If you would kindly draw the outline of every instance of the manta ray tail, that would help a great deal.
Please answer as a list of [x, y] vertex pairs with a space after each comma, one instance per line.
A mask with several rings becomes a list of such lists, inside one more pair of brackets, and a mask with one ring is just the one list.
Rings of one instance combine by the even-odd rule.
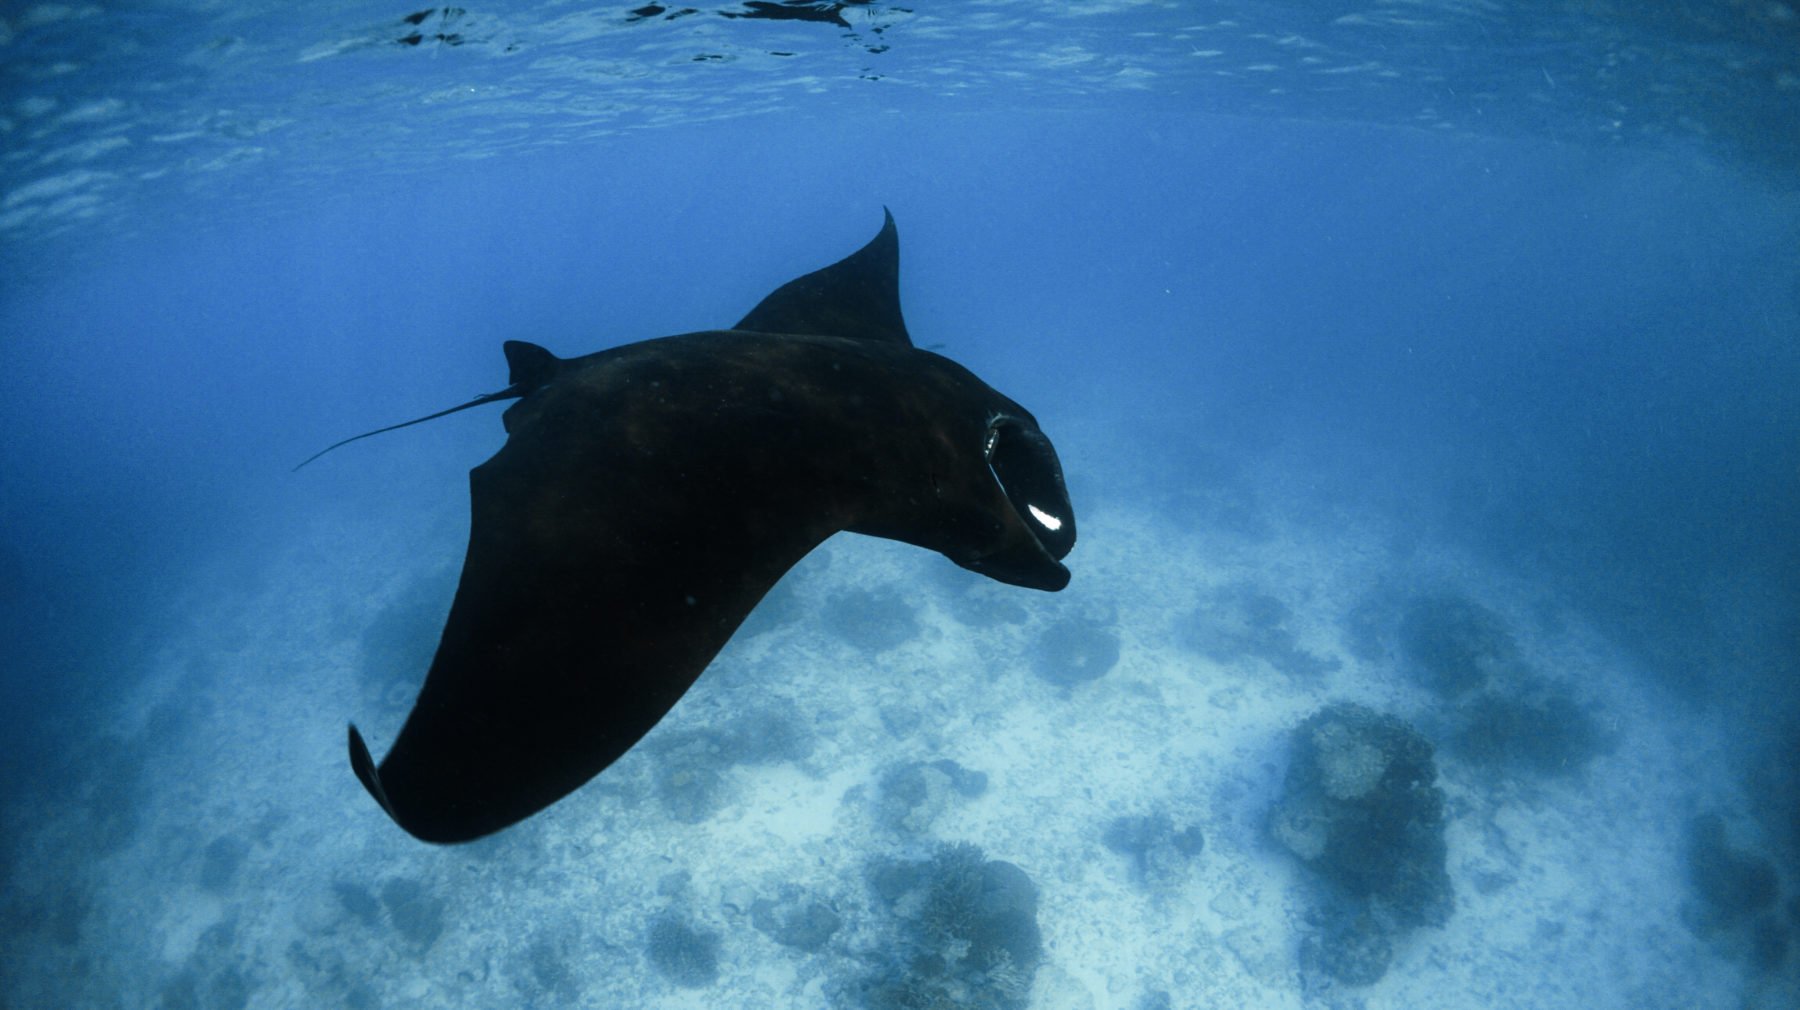
[[523, 341], [506, 341], [502, 347], [509, 366], [510, 385], [504, 390], [478, 396], [465, 403], [421, 417], [369, 431], [338, 441], [314, 454], [295, 466], [294, 472], [337, 448], [358, 440], [443, 417], [457, 412], [500, 400], [520, 398], [545, 385], [555, 374], [561, 360], [543, 347]]

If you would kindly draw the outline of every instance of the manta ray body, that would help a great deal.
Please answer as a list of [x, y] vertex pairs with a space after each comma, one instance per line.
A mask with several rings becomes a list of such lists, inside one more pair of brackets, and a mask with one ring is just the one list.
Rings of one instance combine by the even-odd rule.
[[897, 233], [890, 214], [876, 238], [846, 259], [783, 285], [731, 329], [651, 339], [565, 360], [527, 342], [507, 342], [510, 386], [452, 410], [508, 398], [505, 446], [471, 473], [472, 527], [459, 585], [422, 691], [388, 754], [377, 765], [354, 724], [349, 729], [350, 760], [358, 779], [400, 827], [422, 840], [444, 843], [472, 840], [523, 820], [572, 792], [624, 754], [677, 703], [768, 590], [809, 551], [840, 530], [894, 539], [939, 552], [965, 568], [1013, 585], [1056, 592], [1070, 580], [1061, 560], [1075, 544], [1075, 522], [1056, 452], [1030, 413], [948, 358], [913, 346], [899, 309]]

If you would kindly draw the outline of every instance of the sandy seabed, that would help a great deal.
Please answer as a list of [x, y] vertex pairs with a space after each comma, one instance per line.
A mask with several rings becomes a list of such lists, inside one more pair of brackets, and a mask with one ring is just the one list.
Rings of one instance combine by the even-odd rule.
[[[179, 603], [191, 622], [165, 630], [138, 685], [69, 743], [94, 772], [66, 803], [19, 828], [0, 1005], [16, 1007], [825, 1007], [869, 966], [892, 923], [865, 878], [872, 859], [926, 857], [941, 843], [968, 842], [1023, 869], [1037, 885], [1044, 951], [1029, 1003], [1039, 1010], [1152, 1007], [1272, 1007], [1671, 1008], [1800, 1006], [1793, 980], [1751, 971], [1728, 943], [1695, 935], [1682, 855], [1684, 824], [1700, 809], [1718, 809], [1749, 832], [1739, 785], [1718, 769], [1728, 740], [1706, 715], [1672, 706], [1613, 646], [1528, 579], [1407, 538], [1377, 517], [1283, 508], [1277, 481], [1246, 476], [1256, 516], [1227, 530], [1197, 522], [1172, 500], [1086, 502], [1071, 589], [1055, 597], [986, 584], [919, 550], [844, 535], [807, 558], [676, 710], [629, 756], [549, 812], [483, 843], [442, 849], [413, 841], [386, 820], [349, 773], [342, 734], [353, 717], [380, 754], [400, 727], [449, 599], [463, 543], [457, 509], [397, 533], [391, 515], [321, 518], [226, 585], [200, 576]], [[1351, 700], [1433, 731], [1443, 704], [1384, 657], [1356, 659], [1345, 620], [1378, 586], [1455, 591], [1503, 617], [1529, 663], [1595, 713], [1612, 745], [1576, 771], [1545, 777], [1492, 773], [1438, 751], [1455, 909], [1446, 926], [1407, 933], [1380, 982], [1322, 992], [1302, 987], [1297, 950], [1310, 902], [1310, 872], [1269, 837], [1268, 814], [1282, 788], [1290, 730], [1328, 701]], [[1185, 646], [1184, 627], [1210, 598], [1235, 585], [1281, 600], [1297, 647], [1342, 665], [1310, 677], [1250, 657], [1221, 663]], [[1148, 885], [1100, 839], [1112, 818], [1156, 813], [1202, 830], [1206, 846], [1180, 873]], [[1059, 687], [1033, 674], [1035, 650], [1049, 625], [1074, 618], [1112, 629], [1122, 645], [1117, 665], [1090, 683]], [[819, 951], [781, 946], [752, 924], [751, 908], [791, 886], [833, 908], [842, 925]], [[678, 986], [646, 956], [650, 924], [666, 911], [716, 940], [716, 974], [704, 985]], [[896, 820], [878, 784], [889, 769], [944, 758], [988, 778], [977, 796], [943, 791]], [[832, 602], [857, 593], [905, 632], [890, 646], [832, 620]], [[743, 757], [743, 734], [792, 737], [787, 750]]]

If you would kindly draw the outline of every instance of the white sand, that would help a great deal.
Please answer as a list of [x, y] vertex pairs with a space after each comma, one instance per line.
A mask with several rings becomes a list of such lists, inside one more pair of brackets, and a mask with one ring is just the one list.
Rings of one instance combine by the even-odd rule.
[[[353, 717], [382, 753], [404, 708], [369, 713], [359, 674], [362, 629], [419, 574], [455, 565], [463, 545], [453, 510], [426, 523], [373, 510], [358, 523], [338, 516], [272, 548], [251, 585], [216, 591], [198, 575], [184, 597], [193, 621], [155, 644], [141, 683], [101, 719], [141, 766], [139, 827], [121, 850], [96, 855], [85, 842], [95, 814], [77, 801], [32, 825], [14, 907], [55, 908], [63, 891], [81, 894], [76, 943], [28, 930], [7, 955], [4, 1006], [181, 1005], [185, 969], [198, 1006], [328, 1006], [355, 990], [372, 1006], [818, 1007], [880, 933], [882, 914], [861, 878], [871, 856], [924, 854], [933, 841], [969, 841], [1025, 869], [1039, 886], [1046, 951], [1033, 1002], [1038, 1009], [1133, 1008], [1146, 990], [1167, 989], [1175, 1007], [1301, 1007], [1296, 957], [1306, 872], [1267, 839], [1262, 821], [1282, 782], [1286, 731], [1327, 700], [1351, 699], [1414, 721], [1434, 703], [1386, 664], [1351, 660], [1338, 627], [1345, 612], [1374, 584], [1450, 586], [1504, 615], [1533, 663], [1602, 711], [1619, 744], [1575, 776], [1498, 784], [1440, 753], [1456, 910], [1447, 927], [1411, 934], [1384, 980], [1352, 995], [1369, 1007], [1570, 1008], [1800, 1006], [1792, 981], [1749, 981], [1745, 968], [1682, 925], [1681, 827], [1698, 808], [1741, 802], [1718, 766], [1725, 740], [1702, 716], [1674, 711], [1612, 647], [1568, 612], [1549, 630], [1533, 616], [1559, 606], [1517, 573], [1493, 572], [1425, 543], [1392, 562], [1397, 534], [1375, 517], [1264, 508], [1266, 537], [1217, 533], [1146, 503], [1109, 499], [1084, 510], [1072, 589], [1057, 598], [1006, 589], [1033, 614], [1026, 625], [972, 629], [951, 618], [943, 560], [897, 545], [839, 537], [793, 574], [806, 617], [736, 643], [641, 749], [548, 813], [491, 841], [449, 850], [416, 843], [388, 822], [348, 773], [342, 730]], [[788, 699], [817, 738], [806, 761], [722, 769], [729, 797], [717, 814], [694, 826], [672, 820], [652, 794], [657, 739], [713, 725], [768, 697]], [[1173, 631], [1211, 589], [1245, 581], [1287, 603], [1302, 647], [1345, 660], [1319, 683], [1298, 683], [1257, 661], [1218, 665], [1176, 645]], [[984, 796], [947, 801], [926, 836], [903, 837], [876, 822], [873, 781], [895, 762], [950, 758], [990, 776]], [[1176, 889], [1150, 894], [1098, 840], [1109, 818], [1160, 810], [1203, 829], [1207, 845]], [[1102, 680], [1064, 691], [1032, 676], [1030, 650], [1046, 622], [1061, 614], [1116, 615], [1123, 658]], [[895, 586], [916, 606], [922, 633], [901, 647], [871, 656], [834, 637], [816, 615], [835, 591]], [[658, 976], [642, 955], [647, 922], [669, 906], [723, 937], [718, 983], [685, 991]], [[790, 952], [749, 926], [749, 904], [794, 882], [833, 902], [847, 924], [823, 954]], [[392, 879], [417, 880], [443, 907], [443, 932], [425, 949], [349, 913], [337, 885], [376, 897]], [[246, 842], [249, 852], [229, 886], [213, 894], [200, 885], [203, 849], [220, 835]], [[917, 730], [898, 737], [883, 725], [882, 707], [918, 712]], [[160, 704], [185, 720], [174, 737], [146, 730]], [[534, 946], [567, 975], [561, 991], [534, 972]]]

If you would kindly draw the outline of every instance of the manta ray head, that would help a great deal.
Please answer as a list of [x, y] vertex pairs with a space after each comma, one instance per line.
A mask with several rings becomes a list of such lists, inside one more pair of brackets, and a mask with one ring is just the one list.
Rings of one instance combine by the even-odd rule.
[[1053, 445], [1029, 413], [1019, 410], [992, 413], [985, 429], [982, 456], [993, 481], [1010, 507], [996, 545], [974, 556], [951, 559], [963, 567], [1003, 583], [1054, 592], [1067, 586], [1071, 575], [1060, 562], [1073, 548], [1076, 538], [1074, 510], [1067, 493], [1062, 469]]

